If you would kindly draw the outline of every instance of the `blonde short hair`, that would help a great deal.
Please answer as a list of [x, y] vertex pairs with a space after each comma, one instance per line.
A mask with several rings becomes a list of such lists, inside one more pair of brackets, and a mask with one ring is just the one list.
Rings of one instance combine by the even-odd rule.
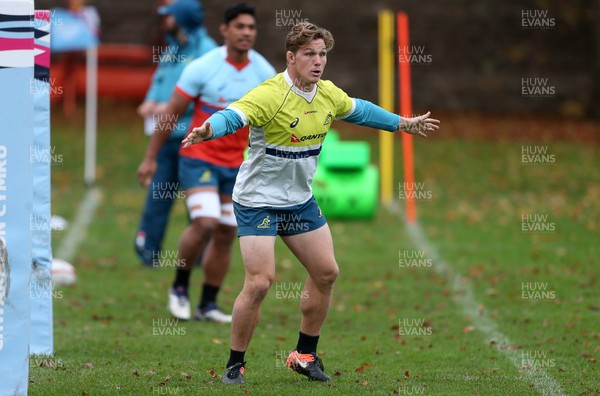
[[295, 54], [299, 49], [311, 42], [318, 39], [322, 39], [324, 42], [328, 52], [334, 47], [334, 40], [332, 34], [327, 30], [309, 22], [300, 22], [293, 27], [286, 37], [286, 51], [290, 51]]

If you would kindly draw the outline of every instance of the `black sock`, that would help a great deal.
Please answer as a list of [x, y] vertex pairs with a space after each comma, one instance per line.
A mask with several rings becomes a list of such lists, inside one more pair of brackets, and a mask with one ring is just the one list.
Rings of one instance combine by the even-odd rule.
[[240, 363], [245, 364], [244, 359], [245, 351], [239, 352], [241, 351], [235, 351], [232, 349], [230, 349], [230, 357], [228, 362], [226, 368], [228, 368], [235, 364], [239, 362]]
[[216, 298], [217, 294], [220, 289], [220, 287], [216, 286], [212, 286], [205, 283], [204, 282], [203, 287], [200, 303], [200, 309], [205, 309], [208, 304], [212, 302], [216, 302]]
[[190, 270], [186, 270], [181, 268], [177, 268], [176, 272], [176, 276], [175, 280], [173, 284], [173, 288], [182, 287], [186, 289], [188, 289], [191, 272]]
[[299, 331], [298, 345], [297, 343], [296, 349], [299, 353], [303, 354], [316, 353], [318, 340], [319, 340], [319, 336], [310, 336], [303, 333]]

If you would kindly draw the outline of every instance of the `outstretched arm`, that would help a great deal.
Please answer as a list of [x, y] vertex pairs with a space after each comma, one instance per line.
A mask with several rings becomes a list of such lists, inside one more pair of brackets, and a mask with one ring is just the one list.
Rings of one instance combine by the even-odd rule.
[[354, 110], [346, 116], [341, 118], [342, 120], [359, 125], [369, 126], [373, 128], [386, 130], [392, 132], [400, 130], [410, 134], [416, 134], [427, 138], [427, 133], [439, 129], [439, 120], [431, 118], [429, 118], [430, 112], [420, 116], [409, 118], [401, 117], [386, 110], [368, 101], [360, 99], [353, 99], [355, 104]]
[[215, 139], [235, 132], [246, 124], [240, 114], [236, 111], [229, 109], [225, 109], [215, 113], [208, 118], [202, 126], [194, 128], [182, 142], [185, 147], [207, 140]]

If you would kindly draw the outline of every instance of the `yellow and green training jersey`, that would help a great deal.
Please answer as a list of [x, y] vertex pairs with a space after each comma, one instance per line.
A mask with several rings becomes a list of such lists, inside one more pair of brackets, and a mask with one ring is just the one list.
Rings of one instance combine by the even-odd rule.
[[250, 91], [240, 100], [231, 104], [228, 108], [236, 112], [250, 128], [248, 157], [239, 170], [233, 193], [233, 200], [244, 206], [255, 207], [265, 206], [286, 207], [306, 202], [312, 195], [311, 183], [315, 172], [322, 144], [333, 120], [352, 113], [355, 102], [343, 91], [329, 81], [320, 80], [311, 92], [304, 92], [295, 86], [286, 71], [277, 75]]

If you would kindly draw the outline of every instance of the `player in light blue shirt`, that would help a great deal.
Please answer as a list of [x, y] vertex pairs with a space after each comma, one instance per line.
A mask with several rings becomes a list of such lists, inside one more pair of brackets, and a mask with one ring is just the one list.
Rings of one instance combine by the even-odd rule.
[[[199, 255], [203, 255], [204, 282], [199, 305], [194, 313], [195, 319], [231, 323], [231, 315], [224, 314], [216, 303], [216, 298], [231, 261], [231, 247], [236, 234], [237, 225], [233, 210], [232, 193], [238, 171], [243, 159], [243, 153], [248, 143], [248, 128], [241, 128], [237, 133], [206, 145], [187, 148], [180, 150], [179, 181], [184, 192], [191, 223], [182, 233], [178, 251], [178, 266], [169, 296], [169, 310], [172, 316], [182, 320], [190, 319], [189, 282], [192, 264]], [[256, 20], [254, 8], [242, 3], [228, 8], [225, 13], [225, 19], [220, 29], [225, 39], [225, 46], [215, 49], [193, 62], [184, 70], [169, 101], [165, 113], [168, 117], [161, 121], [158, 130], [165, 132], [177, 125], [173, 122], [190, 103], [194, 101], [195, 107], [192, 125], [200, 125], [211, 115], [239, 99], [248, 91], [275, 74], [274, 68], [258, 53], [252, 49], [256, 36]], [[138, 169], [138, 176], [141, 182], [152, 176], [157, 152], [168, 139], [169, 133], [154, 133], [144, 160]]]
[[[153, 62], [158, 63], [144, 101], [138, 108], [138, 113], [153, 124], [162, 117], [161, 112], [165, 107], [184, 68], [197, 58], [218, 46], [207, 33], [203, 25], [204, 13], [201, 3], [197, 0], [177, 0], [158, 9], [159, 14], [164, 15], [165, 35], [165, 45], [153, 47]], [[135, 242], [135, 248], [142, 263], [148, 266], [158, 266], [161, 248], [167, 226], [170, 211], [174, 202], [181, 194], [178, 190], [178, 169], [180, 140], [188, 131], [192, 117], [194, 107], [191, 103], [184, 113], [180, 116], [171, 136], [159, 152], [157, 159], [157, 170], [152, 179], [147, 180], [147, 196]]]

